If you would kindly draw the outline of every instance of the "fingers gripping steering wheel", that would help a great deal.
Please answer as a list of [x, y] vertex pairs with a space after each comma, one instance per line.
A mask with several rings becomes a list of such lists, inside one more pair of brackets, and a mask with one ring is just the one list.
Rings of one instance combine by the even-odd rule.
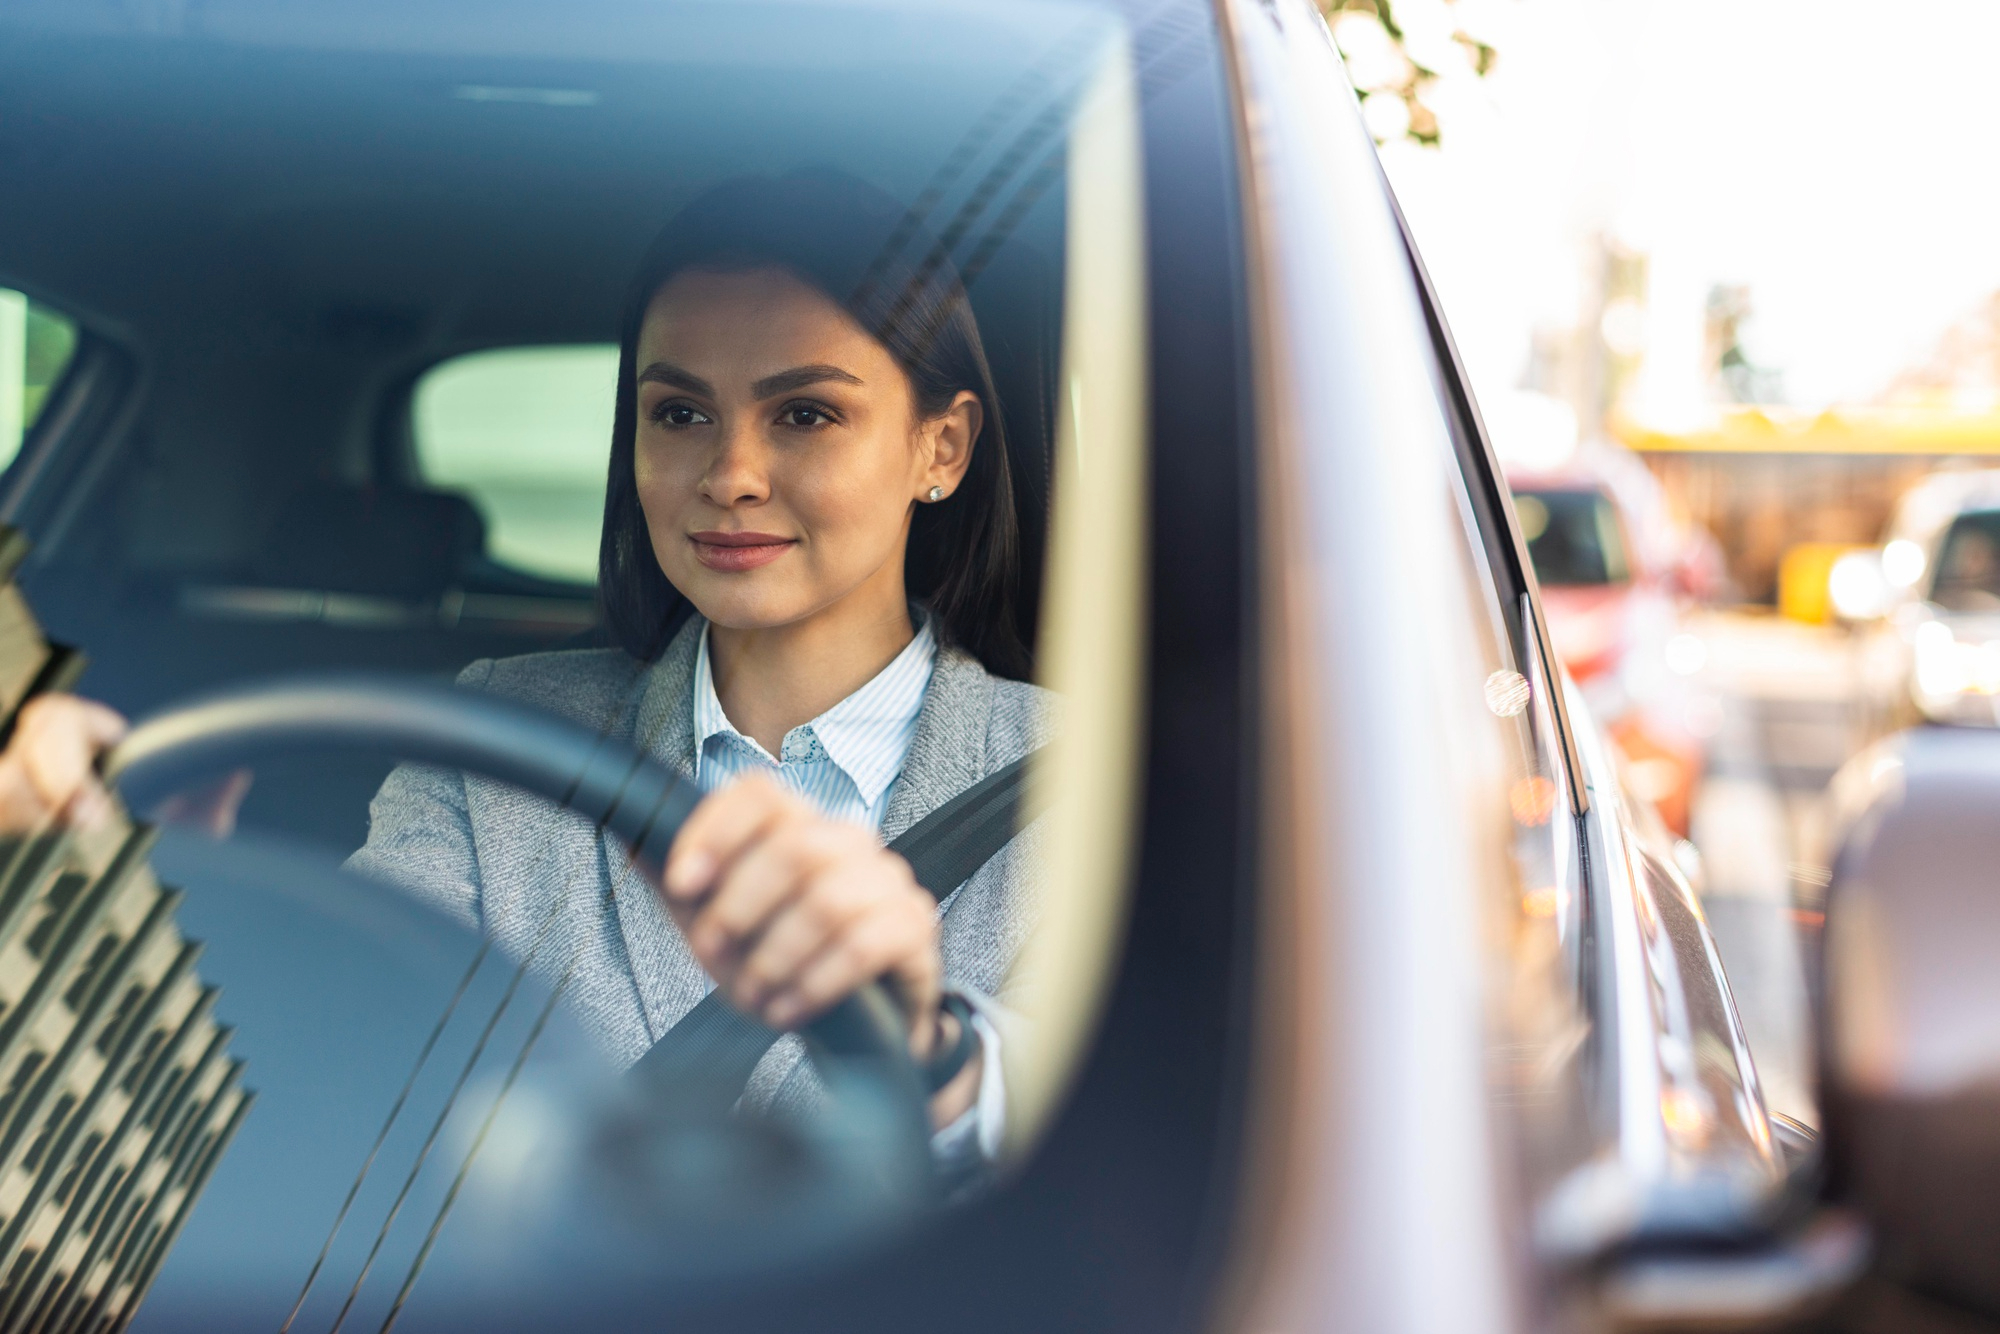
[[[289, 677], [228, 689], [168, 710], [139, 723], [104, 759], [104, 772], [136, 813], [150, 810], [167, 797], [269, 756], [311, 750], [364, 750], [471, 772], [524, 789], [588, 818], [620, 839], [638, 861], [659, 867], [701, 793], [683, 778], [621, 739], [599, 735], [565, 719], [485, 694], [387, 677]], [[864, 1090], [862, 1101], [887, 1112], [897, 1159], [929, 1168], [927, 1094], [908, 1051], [904, 1019], [883, 985], [866, 986], [809, 1025], [804, 1035], [826, 1082]]]

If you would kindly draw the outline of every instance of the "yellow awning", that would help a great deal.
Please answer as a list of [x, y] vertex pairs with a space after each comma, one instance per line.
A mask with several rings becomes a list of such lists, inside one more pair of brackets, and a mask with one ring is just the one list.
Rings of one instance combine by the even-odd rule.
[[1627, 418], [1613, 418], [1612, 433], [1630, 448], [1644, 452], [1903, 455], [2000, 455], [2000, 412], [1971, 413], [1922, 408], [1844, 408], [1810, 412], [1771, 407], [1743, 407], [1720, 410], [1710, 421], [1688, 429], [1666, 430]]

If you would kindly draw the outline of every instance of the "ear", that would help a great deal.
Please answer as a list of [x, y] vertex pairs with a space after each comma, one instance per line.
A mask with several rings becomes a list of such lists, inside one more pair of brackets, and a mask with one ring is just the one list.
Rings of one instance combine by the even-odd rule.
[[919, 475], [916, 499], [927, 499], [932, 487], [941, 487], [947, 497], [959, 487], [970, 464], [974, 444], [983, 428], [984, 412], [978, 397], [970, 391], [960, 391], [943, 412], [924, 421], [919, 429], [926, 448], [927, 460]]

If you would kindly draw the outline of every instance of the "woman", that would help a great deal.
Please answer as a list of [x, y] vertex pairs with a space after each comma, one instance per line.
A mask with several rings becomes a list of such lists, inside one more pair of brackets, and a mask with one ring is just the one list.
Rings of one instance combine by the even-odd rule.
[[[618, 395], [600, 562], [600, 594], [615, 647], [473, 663], [460, 682], [526, 701], [635, 740], [707, 790], [652, 883], [583, 819], [481, 778], [420, 766], [398, 767], [372, 802], [370, 836], [351, 864], [404, 884], [569, 979], [569, 994], [617, 1054], [635, 1061], [716, 985], [738, 1009], [777, 1029], [795, 1030], [865, 984], [884, 978], [906, 1009], [912, 1057], [971, 1052], [932, 1098], [941, 1154], [992, 1156], [1000, 1130], [998, 991], [1032, 912], [1033, 829], [1004, 849], [940, 906], [883, 843], [989, 773], [1042, 744], [1051, 728], [1047, 695], [1020, 681], [1028, 662], [1015, 617], [1020, 541], [1006, 442], [977, 326], [952, 265], [894, 201], [850, 178], [807, 173], [722, 186], [691, 205], [663, 233], [643, 263], [622, 321]], [[118, 735], [116, 717], [79, 700], [49, 699], [30, 711], [0, 764], [0, 818], [90, 817], [104, 798], [89, 782], [89, 755]], [[757, 1065], [746, 1098], [783, 1107], [812, 1097], [797, 1038], [786, 1038]]]

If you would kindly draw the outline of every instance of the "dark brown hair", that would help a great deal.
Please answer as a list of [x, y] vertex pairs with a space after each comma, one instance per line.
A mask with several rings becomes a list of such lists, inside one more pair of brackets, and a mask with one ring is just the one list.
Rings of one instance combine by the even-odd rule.
[[652, 296], [677, 274], [690, 270], [783, 269], [828, 295], [888, 350], [908, 375], [920, 416], [935, 417], [963, 390], [979, 398], [984, 418], [964, 480], [950, 498], [917, 506], [904, 568], [907, 594], [929, 610], [939, 641], [963, 647], [995, 675], [1022, 678], [1030, 661], [1016, 613], [1021, 571], [1021, 526], [1000, 405], [973, 311], [950, 255], [911, 213], [884, 193], [854, 178], [826, 171], [801, 171], [782, 178], [747, 178], [720, 185], [685, 207], [653, 242], [635, 276], [622, 317], [616, 405], [599, 568], [599, 597], [613, 641], [641, 660], [655, 659], [691, 610], [658, 565], [637, 492], [634, 470], [637, 341]]

